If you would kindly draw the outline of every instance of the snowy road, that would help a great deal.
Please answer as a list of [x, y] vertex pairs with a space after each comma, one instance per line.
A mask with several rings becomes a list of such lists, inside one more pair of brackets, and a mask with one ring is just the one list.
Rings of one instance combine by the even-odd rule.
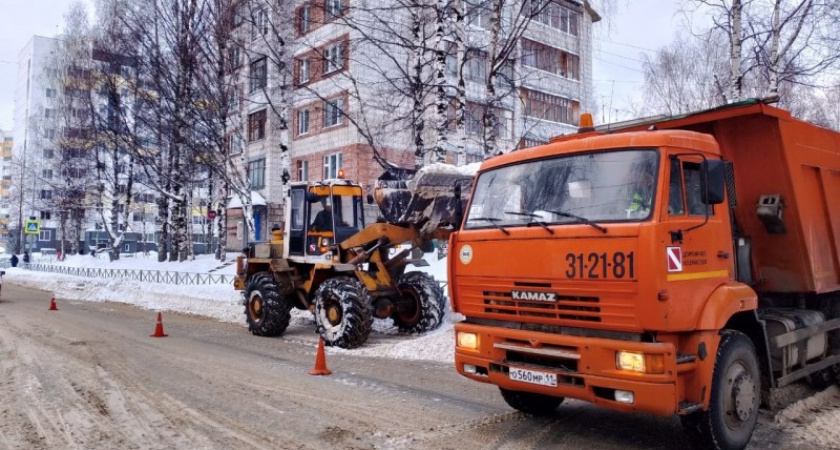
[[[449, 364], [355, 356], [348, 352], [327, 356], [332, 377], [314, 377], [306, 374], [313, 364], [315, 349], [312, 330], [294, 326], [282, 340], [252, 337], [242, 325], [222, 323], [210, 319], [167, 313], [162, 321], [169, 338], [152, 339], [155, 313], [118, 303], [71, 302], [58, 299], [59, 311], [47, 311], [51, 294], [4, 284], [0, 306], [0, 449], [195, 449], [326, 449], [540, 449], [544, 448], [641, 449], [687, 448], [677, 419], [617, 414], [579, 402], [567, 402], [550, 418], [534, 418], [509, 410], [493, 387], [463, 380]], [[764, 416], [750, 448], [831, 448], [812, 441], [796, 431], [837, 433], [840, 417], [840, 399], [835, 390], [780, 423]]]

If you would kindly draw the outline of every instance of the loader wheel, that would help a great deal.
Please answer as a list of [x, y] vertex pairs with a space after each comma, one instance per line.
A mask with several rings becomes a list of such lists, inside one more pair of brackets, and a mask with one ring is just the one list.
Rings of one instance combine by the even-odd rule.
[[564, 397], [556, 397], [533, 393], [518, 391], [508, 390], [500, 388], [501, 393], [503, 398], [508, 405], [517, 410], [534, 415], [546, 415], [552, 412], [564, 401]]
[[431, 275], [421, 272], [411, 272], [403, 274], [399, 279], [398, 285], [404, 301], [403, 309], [394, 313], [392, 317], [401, 332], [412, 333], [420, 333], [437, 329], [441, 324], [443, 320], [445, 304], [445, 299], [442, 289]]
[[280, 295], [277, 285], [271, 273], [267, 272], [261, 272], [253, 275], [247, 281], [244, 293], [245, 299], [245, 314], [249, 329], [255, 336], [274, 337], [282, 335], [288, 326], [290, 321], [292, 304], [288, 297]]
[[327, 345], [350, 349], [362, 345], [368, 338], [372, 328], [373, 318], [371, 310], [371, 298], [365, 286], [358, 279], [347, 277], [336, 277], [324, 281], [314, 294], [316, 329]]
[[750, 440], [756, 424], [760, 400], [759, 394], [761, 381], [757, 357], [754, 346], [747, 336], [737, 331], [729, 330], [723, 332], [716, 359], [712, 382], [711, 396], [708, 409], [680, 417], [685, 431], [697, 449], [739, 450], [744, 448]]

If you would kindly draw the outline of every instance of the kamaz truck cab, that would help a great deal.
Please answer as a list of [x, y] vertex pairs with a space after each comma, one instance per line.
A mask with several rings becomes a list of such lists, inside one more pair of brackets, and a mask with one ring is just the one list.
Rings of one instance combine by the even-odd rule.
[[456, 326], [455, 369], [470, 379], [499, 386], [508, 405], [532, 413], [552, 412], [566, 397], [585, 400], [614, 410], [680, 416], [688, 435], [701, 448], [740, 449], [746, 446], [755, 426], [762, 397], [771, 399], [773, 390], [804, 378], [819, 387], [840, 379], [840, 209], [840, 138], [837, 133], [791, 118], [789, 112], [754, 102], [606, 132], [591, 131], [556, 138], [549, 144], [492, 158], [481, 165], [460, 230], [450, 236], [449, 284], [452, 308], [467, 318]]

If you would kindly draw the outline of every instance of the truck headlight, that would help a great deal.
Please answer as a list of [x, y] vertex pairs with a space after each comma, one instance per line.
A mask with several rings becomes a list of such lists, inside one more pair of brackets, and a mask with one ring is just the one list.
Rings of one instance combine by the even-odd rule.
[[473, 350], [478, 349], [479, 343], [478, 335], [474, 333], [468, 332], [460, 332], [460, 330], [457, 334], [457, 347]]
[[665, 373], [664, 355], [660, 354], [647, 354], [635, 352], [616, 351], [616, 369], [641, 373], [656, 374], [661, 374]]
[[645, 373], [645, 359], [644, 354], [640, 353], [622, 351], [618, 351], [616, 355], [616, 367], [621, 370], [632, 371], [634, 372]]

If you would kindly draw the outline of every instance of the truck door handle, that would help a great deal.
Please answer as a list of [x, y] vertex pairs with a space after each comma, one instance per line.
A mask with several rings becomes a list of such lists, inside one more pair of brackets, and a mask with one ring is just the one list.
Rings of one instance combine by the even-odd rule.
[[723, 259], [728, 259], [730, 255], [729, 252], [720, 251], [717, 253], [717, 257]]

